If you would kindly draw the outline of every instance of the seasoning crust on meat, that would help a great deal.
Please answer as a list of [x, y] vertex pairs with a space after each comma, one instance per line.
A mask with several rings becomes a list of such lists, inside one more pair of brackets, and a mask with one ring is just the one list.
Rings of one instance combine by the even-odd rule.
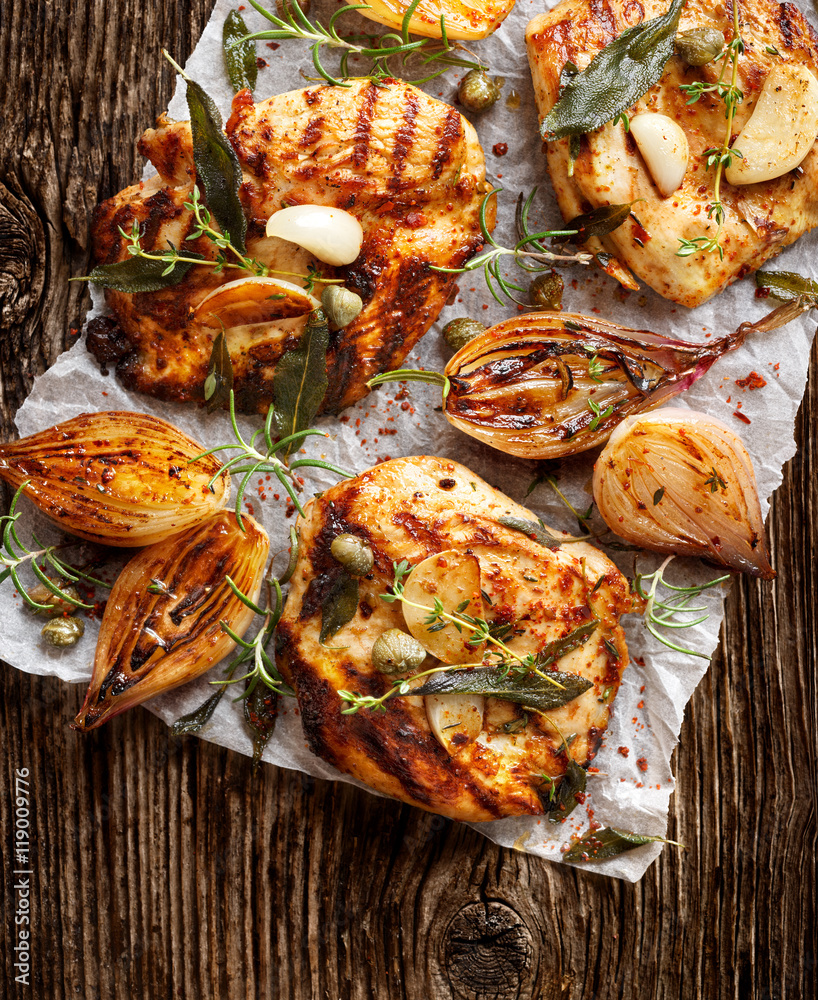
[[[680, 126], [688, 140], [689, 154], [683, 185], [668, 197], [661, 197], [633, 141], [622, 125], [609, 124], [582, 137], [579, 154], [569, 175], [569, 138], [547, 143], [547, 164], [559, 206], [566, 221], [599, 206], [635, 202], [630, 219], [607, 237], [589, 244], [590, 249], [614, 255], [605, 269], [627, 287], [638, 288], [634, 275], [670, 300], [694, 308], [735, 280], [755, 270], [818, 223], [818, 154], [813, 146], [799, 167], [770, 181], [735, 187], [722, 180], [721, 199], [727, 214], [722, 235], [723, 261], [717, 252], [678, 257], [679, 240], [713, 235], [717, 225], [706, 212], [714, 200], [715, 169], [707, 166], [706, 149], [722, 146], [725, 129], [725, 103], [712, 91], [690, 106], [680, 86], [700, 80], [715, 84], [721, 67], [720, 59], [695, 68], [673, 54], [659, 82], [626, 112], [631, 117], [646, 111], [664, 114]], [[559, 98], [559, 75], [567, 61], [582, 69], [606, 45], [631, 26], [667, 13], [669, 0], [567, 0], [531, 21], [525, 34], [540, 119], [544, 118]], [[818, 37], [796, 6], [771, 0], [741, 0], [741, 32], [746, 49], [739, 59], [739, 84], [745, 98], [737, 107], [732, 133], [735, 140], [752, 113], [769, 71], [781, 62], [802, 65], [818, 77]], [[729, 43], [733, 30], [731, 5], [689, 0], [682, 9], [679, 31], [700, 27], [716, 28]]]
[[[483, 244], [478, 213], [486, 188], [483, 154], [473, 127], [454, 109], [401, 82], [357, 80], [348, 87], [318, 86], [286, 93], [255, 105], [248, 90], [237, 95], [225, 130], [244, 172], [240, 195], [248, 222], [247, 253], [270, 267], [305, 275], [313, 264], [322, 275], [336, 277], [364, 300], [363, 312], [342, 331], [332, 331], [328, 359], [329, 389], [322, 408], [332, 412], [365, 396], [367, 380], [379, 372], [396, 368], [435, 320], [451, 291], [455, 276], [432, 271], [430, 265], [458, 268]], [[117, 360], [117, 373], [126, 387], [171, 401], [202, 400], [212, 343], [222, 326], [209, 316], [192, 316], [197, 305], [217, 286], [244, 276], [242, 271], [194, 267], [176, 287], [133, 295], [107, 289], [105, 297], [119, 324], [98, 323], [89, 337], [89, 349], [104, 363]], [[111, 264], [128, 258], [120, 227], [129, 233], [135, 220], [143, 227], [142, 249], [153, 254], [167, 251], [167, 241], [215, 260], [216, 249], [206, 237], [186, 242], [196, 223], [185, 205], [195, 181], [190, 125], [163, 118], [141, 138], [140, 150], [157, 168], [158, 176], [124, 190], [98, 207], [92, 231], [96, 263]], [[247, 412], [267, 411], [274, 367], [284, 351], [296, 344], [307, 320], [303, 317], [231, 327], [225, 333], [232, 361], [237, 407]], [[296, 245], [264, 234], [267, 218], [282, 207], [312, 203], [346, 210], [360, 221], [365, 236], [359, 257], [348, 267], [329, 267]], [[493, 228], [495, 208], [489, 204], [488, 225]]]
[[[635, 608], [628, 581], [604, 555], [586, 543], [567, 543], [554, 550], [497, 521], [509, 516], [532, 521], [536, 517], [455, 462], [432, 456], [391, 460], [334, 487], [310, 502], [299, 526], [299, 558], [278, 632], [282, 672], [297, 691], [303, 727], [311, 750], [342, 771], [391, 796], [450, 817], [478, 821], [520, 814], [542, 814], [547, 809], [551, 778], [564, 774], [568, 763], [561, 737], [569, 741], [571, 758], [584, 766], [592, 759], [600, 743], [628, 656], [619, 616]], [[386, 712], [362, 709], [355, 714], [341, 714], [346, 705], [336, 692], [346, 690], [377, 697], [392, 687], [392, 679], [372, 666], [372, 645], [385, 630], [407, 629], [400, 603], [381, 600], [395, 578], [393, 564], [405, 559], [414, 566], [430, 555], [452, 549], [477, 557], [487, 621], [513, 623], [514, 632], [507, 645], [518, 655], [534, 653], [595, 617], [600, 624], [583, 645], [559, 659], [558, 670], [579, 674], [593, 683], [584, 694], [544, 716], [506, 701], [487, 697], [480, 736], [462, 746], [446, 749], [431, 732], [423, 697], [393, 697], [385, 703]], [[321, 645], [322, 613], [343, 570], [329, 550], [334, 538], [347, 532], [361, 538], [375, 554], [372, 572], [360, 580], [358, 608], [351, 621]], [[529, 721], [515, 733], [503, 729], [526, 715]], [[431, 669], [438, 662], [429, 655], [420, 670]]]

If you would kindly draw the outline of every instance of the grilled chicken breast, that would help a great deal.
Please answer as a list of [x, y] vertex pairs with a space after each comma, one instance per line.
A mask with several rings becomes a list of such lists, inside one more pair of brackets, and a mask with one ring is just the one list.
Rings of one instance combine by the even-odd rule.
[[[336, 411], [364, 396], [366, 381], [376, 373], [397, 367], [434, 321], [449, 295], [455, 276], [431, 271], [430, 265], [459, 268], [482, 244], [478, 213], [485, 189], [484, 157], [473, 128], [456, 110], [399, 81], [357, 80], [348, 87], [317, 86], [284, 94], [256, 105], [247, 90], [237, 95], [225, 130], [241, 164], [244, 179], [240, 194], [248, 221], [247, 254], [276, 269], [306, 275], [311, 264], [323, 275], [339, 278], [363, 299], [364, 309], [352, 323], [332, 335], [328, 358], [329, 388], [323, 408]], [[193, 267], [180, 284], [165, 290], [135, 294], [105, 291], [118, 324], [98, 323], [89, 337], [89, 348], [104, 364], [117, 359], [117, 373], [127, 387], [169, 400], [201, 400], [213, 340], [222, 327], [212, 317], [192, 315], [196, 307], [216, 286], [243, 276], [242, 271]], [[96, 262], [107, 265], [127, 258], [126, 244], [119, 230], [130, 231], [135, 220], [143, 227], [142, 248], [151, 253], [166, 252], [168, 242], [215, 259], [216, 249], [205, 236], [186, 243], [196, 224], [185, 206], [195, 181], [190, 124], [163, 119], [141, 139], [140, 150], [155, 165], [159, 176], [124, 190], [98, 207], [92, 229]], [[276, 210], [301, 203], [343, 208], [359, 219], [365, 236], [359, 257], [348, 267], [328, 267], [294, 244], [265, 235], [266, 219]], [[281, 353], [298, 341], [306, 316], [230, 327], [225, 334], [233, 365], [237, 405], [246, 412], [266, 411], [271, 398], [271, 376]]]
[[[297, 692], [305, 734], [314, 753], [381, 792], [450, 817], [479, 821], [520, 814], [540, 814], [548, 810], [551, 792], [568, 765], [563, 736], [569, 744], [572, 759], [585, 766], [598, 748], [628, 656], [619, 616], [635, 608], [628, 581], [604, 555], [586, 543], [571, 543], [552, 549], [497, 521], [508, 516], [534, 521], [534, 516], [455, 462], [432, 456], [391, 460], [338, 485], [313, 500], [299, 526], [299, 558], [279, 628], [282, 670]], [[508, 647], [520, 656], [537, 651], [595, 618], [599, 624], [584, 644], [559, 659], [558, 670], [583, 675], [592, 685], [584, 694], [544, 715], [504, 700], [486, 697], [471, 738], [459, 737], [446, 748], [431, 731], [428, 697], [394, 697], [385, 702], [385, 712], [363, 708], [355, 714], [344, 714], [339, 689], [377, 697], [389, 690], [393, 679], [372, 667], [372, 645], [388, 629], [408, 630], [401, 603], [382, 600], [394, 579], [393, 564], [405, 559], [414, 566], [427, 557], [453, 550], [478, 559], [486, 621], [512, 625]], [[374, 569], [359, 582], [358, 607], [350, 622], [321, 644], [322, 613], [328, 613], [343, 570], [330, 551], [332, 540], [344, 532], [362, 538], [374, 553]], [[455, 600], [444, 581], [437, 594], [447, 611]], [[441, 665], [429, 655], [419, 671]]]
[[[648, 111], [664, 114], [680, 125], [690, 146], [687, 168], [681, 187], [666, 198], [659, 193], [637, 149], [622, 124], [610, 124], [582, 137], [579, 157], [569, 175], [569, 139], [547, 143], [547, 164], [561, 211], [566, 220], [603, 205], [628, 203], [640, 198], [628, 222], [589, 249], [613, 254], [605, 269], [628, 287], [637, 288], [633, 274], [666, 298], [689, 307], [697, 306], [738, 278], [754, 270], [818, 223], [818, 154], [813, 147], [799, 167], [771, 181], [734, 187], [722, 181], [722, 201], [727, 212], [722, 238], [724, 259], [714, 252], [678, 257], [679, 240], [713, 235], [717, 224], [706, 213], [713, 201], [715, 168], [708, 168], [704, 151], [723, 144], [725, 125], [724, 103], [710, 92], [691, 105], [678, 86], [700, 80], [715, 84], [722, 64], [719, 60], [693, 68], [674, 55], [668, 62], [661, 80], [627, 112], [630, 117]], [[568, 60], [584, 70], [594, 55], [631, 25], [662, 15], [669, 7], [667, 0], [567, 0], [529, 23], [526, 39], [539, 114], [543, 119], [559, 98], [559, 74]], [[744, 94], [732, 128], [734, 140], [752, 114], [770, 68], [783, 61], [802, 65], [818, 76], [818, 37], [796, 6], [771, 0], [740, 0], [740, 18], [745, 51], [739, 60], [739, 84]], [[732, 37], [732, 6], [689, 0], [682, 10], [679, 31], [699, 27], [715, 27], [728, 42]]]

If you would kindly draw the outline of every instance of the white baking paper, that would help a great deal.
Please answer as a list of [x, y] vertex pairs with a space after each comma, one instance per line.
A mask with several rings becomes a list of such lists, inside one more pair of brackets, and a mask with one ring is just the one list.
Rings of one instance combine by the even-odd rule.
[[[625, 619], [633, 663], [627, 668], [604, 744], [594, 763], [600, 773], [589, 776], [587, 802], [560, 824], [529, 816], [474, 825], [491, 840], [558, 862], [570, 839], [588, 829], [590, 818], [602, 825], [664, 836], [674, 779], [669, 766], [686, 704], [707, 667], [707, 660], [672, 652], [647, 633], [638, 618]], [[574, 532], [573, 518], [545, 484], [523, 501], [535, 466], [492, 450], [455, 431], [435, 409], [440, 403], [439, 390], [411, 383], [409, 401], [393, 402], [394, 390], [375, 393], [337, 418], [323, 418], [318, 425], [330, 433], [329, 440], [312, 439], [307, 451], [358, 472], [385, 458], [427, 453], [456, 458], [517, 501], [525, 502], [551, 525]], [[703, 410], [726, 421], [743, 438], [754, 461], [763, 511], [782, 477], [782, 465], [794, 454], [793, 423], [805, 386], [814, 321], [806, 317], [773, 334], [755, 336], [739, 351], [724, 358], [676, 404]], [[544, 228], [562, 222], [546, 174], [524, 44], [525, 25], [544, 8], [542, 0], [522, 0], [495, 36], [471, 47], [505, 81], [502, 100], [487, 115], [473, 117], [486, 155], [489, 178], [502, 188], [496, 239], [505, 246], [514, 245], [514, 207], [518, 193], [540, 185], [532, 216]], [[208, 447], [231, 439], [227, 418], [189, 406], [167, 405], [125, 391], [112, 375], [103, 377], [80, 341], [38, 380], [16, 419], [22, 436], [89, 410], [117, 409], [140, 410], [166, 418]], [[755, 298], [752, 280], [742, 281], [694, 312], [672, 305], [648, 290], [623, 296], [613, 280], [577, 267], [566, 273], [565, 308], [699, 343], [726, 334], [742, 321], [759, 319], [772, 305]], [[22, 670], [85, 683], [89, 681], [97, 624], [89, 620], [83, 642], [62, 652], [39, 642], [39, 626], [14, 593], [14, 608], [0, 623], [3, 658]], [[480, 272], [460, 276], [460, 293], [405, 364], [440, 370], [449, 356], [440, 349], [439, 327], [456, 316], [474, 316], [488, 325], [510, 316], [515, 307], [501, 308], [488, 294]], [[269, 64], [258, 73], [257, 100], [305, 85], [314, 76], [306, 44], [290, 40], [273, 49], [259, 41], [258, 54]], [[220, 32], [231, 3], [220, 0], [186, 68], [227, 113], [232, 95], [223, 70]], [[308, 752], [293, 702], [285, 706], [264, 760], [332, 780], [351, 780]], [[200, 736], [245, 754], [252, 753], [239, 706], [226, 697]], [[212, 690], [204, 677], [154, 701], [147, 706], [168, 723], [197, 707]], [[720, 587], [702, 597], [710, 613], [707, 622], [684, 633], [684, 644], [708, 656], [717, 647], [724, 593]], [[636, 882], [663, 847], [653, 843], [620, 857], [586, 867]], [[560, 484], [578, 509], [589, 506], [592, 456], [563, 462]], [[268, 490], [268, 500], [254, 506], [284, 564], [290, 520]], [[775, 266], [810, 274], [818, 239], [813, 233], [785, 252]], [[55, 531], [24, 500], [20, 534], [25, 539], [33, 528], [44, 545], [55, 539]], [[702, 582], [717, 574], [694, 560], [678, 560], [668, 577], [674, 582]], [[453, 103], [460, 71], [452, 71], [424, 87], [431, 94]], [[761, 390], [743, 390], [734, 383], [754, 370], [768, 382]], [[305, 498], [337, 480], [310, 471]], [[169, 109], [172, 117], [187, 118], [183, 87], [178, 88]], [[263, 19], [250, 8], [242, 12], [252, 30], [265, 27]], [[624, 570], [632, 571], [633, 558], [610, 552]], [[316, 10], [324, 21], [334, 6], [320, 1]], [[658, 565], [649, 555], [639, 565], [646, 572]], [[733, 416], [737, 408], [752, 421], [748, 426]], [[252, 432], [258, 421], [244, 419], [241, 428]], [[145, 126], [151, 126], [156, 109], [146, 109]], [[492, 151], [498, 143], [507, 143], [507, 154]], [[326, 54], [328, 65], [337, 66], [336, 56]]]

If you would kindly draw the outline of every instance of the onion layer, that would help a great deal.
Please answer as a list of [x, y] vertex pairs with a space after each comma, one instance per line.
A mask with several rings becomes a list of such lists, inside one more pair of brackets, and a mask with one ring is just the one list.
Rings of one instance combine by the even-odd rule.
[[620, 537], [643, 548], [663, 552], [702, 557], [709, 562], [766, 579], [776, 576], [769, 561], [751, 457], [736, 434], [719, 420], [698, 412], [669, 407], [647, 414], [630, 417], [617, 427], [595, 464], [593, 492], [599, 511], [610, 528]]
[[212, 455], [190, 464], [205, 449], [166, 421], [137, 412], [112, 411], [84, 414], [19, 441], [0, 446], [0, 477], [16, 489], [28, 480], [24, 494], [62, 529], [82, 538], [112, 546], [133, 547], [155, 543], [205, 519], [224, 506], [230, 487], [230, 475]]
[[232, 651], [236, 644], [219, 624], [223, 621], [241, 637], [254, 617], [254, 612], [238, 599], [226, 581], [227, 575], [254, 603], [258, 598], [269, 548], [267, 533], [249, 515], [243, 515], [244, 533], [238, 526], [234, 512], [222, 511], [210, 519], [162, 543], [148, 547], [129, 561], [116, 581], [106, 606], [95, 655], [92, 679], [82, 708], [72, 726], [83, 731], [98, 727], [121, 712], [199, 676]]

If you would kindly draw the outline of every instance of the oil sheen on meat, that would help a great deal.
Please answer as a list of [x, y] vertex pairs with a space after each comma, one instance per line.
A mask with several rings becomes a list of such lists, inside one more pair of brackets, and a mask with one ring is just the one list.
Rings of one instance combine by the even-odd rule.
[[[587, 543], [567, 543], [554, 550], [497, 521], [506, 515], [533, 521], [534, 516], [456, 462], [432, 456], [391, 460], [334, 487], [312, 501], [299, 527], [299, 558], [280, 626], [282, 669], [297, 692], [304, 731], [311, 750], [342, 771], [391, 796], [450, 817], [479, 821], [520, 814], [541, 814], [547, 810], [551, 779], [563, 774], [568, 764], [560, 734], [570, 740], [570, 756], [584, 766], [592, 759], [601, 741], [628, 656], [619, 616], [635, 609], [627, 578], [601, 553]], [[479, 737], [449, 751], [432, 735], [423, 697], [392, 697], [384, 713], [365, 709], [345, 715], [339, 689], [380, 697], [393, 681], [372, 666], [372, 647], [384, 630], [407, 629], [400, 604], [382, 601], [394, 577], [393, 563], [406, 559], [414, 566], [429, 555], [453, 549], [478, 559], [487, 621], [514, 623], [515, 633], [507, 645], [521, 655], [536, 651], [594, 617], [600, 622], [585, 644], [560, 659], [558, 669], [587, 677], [593, 684], [583, 695], [545, 716], [505, 701], [487, 698]], [[360, 581], [358, 609], [351, 621], [322, 645], [319, 640], [323, 609], [342, 569], [330, 553], [331, 540], [344, 532], [364, 539], [374, 552], [374, 570]], [[526, 715], [529, 722], [511, 735], [503, 728]], [[430, 669], [438, 662], [430, 655], [421, 669]]]
[[[241, 199], [248, 220], [247, 255], [280, 270], [305, 274], [311, 264], [328, 277], [337, 277], [363, 298], [364, 311], [342, 331], [332, 331], [328, 361], [329, 387], [323, 409], [337, 410], [366, 395], [366, 381], [376, 373], [397, 367], [434, 321], [450, 293], [455, 276], [431, 271], [430, 265], [459, 268], [482, 244], [478, 210], [486, 189], [484, 159], [474, 128], [454, 109], [401, 82], [357, 80], [348, 87], [317, 86], [284, 94], [255, 105], [248, 90], [237, 95], [225, 130], [243, 168]], [[210, 318], [193, 317], [195, 307], [214, 287], [243, 275], [234, 269], [215, 275], [211, 267], [194, 267], [179, 285], [166, 290], [131, 295], [109, 290], [105, 294], [119, 326], [99, 325], [88, 343], [101, 362], [117, 361], [117, 373], [127, 387], [168, 400], [202, 400], [212, 342], [221, 327]], [[141, 139], [140, 150], [159, 171], [156, 177], [126, 189], [97, 208], [92, 238], [97, 264], [126, 260], [127, 250], [119, 229], [129, 232], [135, 219], [143, 229], [142, 248], [151, 253], [165, 252], [168, 241], [214, 260], [217, 249], [204, 237], [185, 242], [196, 225], [185, 205], [195, 181], [190, 126], [163, 118]], [[264, 234], [267, 218], [282, 207], [313, 203], [345, 209], [360, 220], [365, 236], [359, 257], [348, 267], [330, 268], [296, 245]], [[267, 411], [273, 371], [283, 351], [296, 344], [307, 318], [301, 317], [232, 327], [225, 333], [233, 365], [237, 405], [246, 412]]]

